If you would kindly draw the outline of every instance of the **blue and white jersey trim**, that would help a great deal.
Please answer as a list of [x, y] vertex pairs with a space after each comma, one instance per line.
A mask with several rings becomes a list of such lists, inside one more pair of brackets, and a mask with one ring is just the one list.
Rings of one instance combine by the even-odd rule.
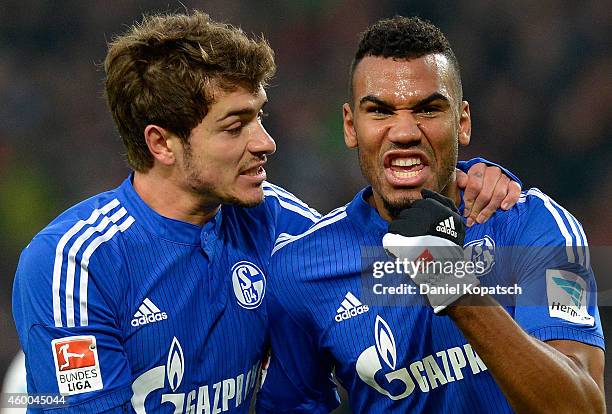
[[545, 207], [552, 216], [565, 240], [567, 256], [570, 263], [575, 263], [579, 264], [587, 269], [590, 267], [590, 254], [586, 235], [580, 223], [565, 209], [548, 196], [535, 187], [521, 194], [518, 203], [525, 203], [528, 196], [533, 196], [539, 198], [543, 203]]
[[280, 234], [276, 241], [275, 245], [272, 251], [272, 255], [287, 245], [319, 230], [322, 228], [334, 223], [347, 217], [346, 206], [343, 206], [332, 211], [322, 218], [305, 232], [297, 235], [290, 235], [286, 233]]
[[[69, 229], [60, 239], [56, 248], [53, 272], [52, 290], [54, 321], [56, 327], [63, 327], [60, 292], [60, 288], [63, 276], [65, 275], [65, 315], [67, 327], [74, 327], [76, 323], [74, 314], [75, 302], [74, 296], [75, 284], [75, 274], [80, 268], [79, 287], [79, 302], [80, 326], [88, 326], [87, 296], [89, 264], [92, 255], [101, 244], [109, 240], [118, 232], [125, 232], [135, 221], [133, 217], [127, 214], [126, 208], [120, 207], [118, 199], [114, 199], [100, 208], [94, 210], [87, 220], [80, 220]], [[77, 259], [78, 252], [82, 252], [81, 256]], [[112, 210], [116, 210], [109, 216]], [[79, 232], [79, 236], [74, 238]]]
[[264, 196], [276, 198], [282, 208], [295, 212], [312, 221], [313, 223], [319, 220], [321, 216], [318, 212], [310, 207], [291, 193], [282, 188], [268, 182], [263, 183]]

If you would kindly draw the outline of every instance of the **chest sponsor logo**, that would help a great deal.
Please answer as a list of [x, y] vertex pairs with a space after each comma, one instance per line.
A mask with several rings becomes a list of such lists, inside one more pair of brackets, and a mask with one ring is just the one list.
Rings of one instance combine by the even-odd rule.
[[495, 241], [490, 236], [486, 235], [483, 238], [469, 242], [464, 246], [465, 256], [473, 263], [482, 263], [482, 266], [476, 266], [475, 271], [475, 276], [480, 277], [485, 275], [490, 272], [495, 264]]
[[566, 271], [553, 269], [547, 269], [546, 273], [547, 291], [549, 310], [550, 316], [563, 319], [576, 324], [593, 326], [595, 321], [593, 316], [588, 313], [588, 286], [584, 279], [578, 275], [574, 273]]
[[266, 279], [264, 273], [253, 263], [246, 261], [242, 261], [235, 264], [231, 269], [233, 290], [239, 305], [244, 308], [249, 309], [254, 309], [261, 305], [265, 293], [266, 285]]
[[[257, 384], [261, 370], [261, 361], [257, 362], [245, 373], [220, 380], [210, 385], [204, 385], [189, 389], [181, 388], [185, 374], [186, 363], [182, 347], [178, 339], [174, 337], [169, 349], [166, 364], [152, 368], [139, 376], [132, 384], [133, 396], [131, 401], [136, 414], [159, 413], [162, 405], [167, 404], [174, 406], [173, 414], [215, 414], [229, 411], [242, 406], [245, 402], [249, 403], [251, 395]], [[161, 396], [156, 399], [151, 394], [162, 389]], [[146, 406], [150, 407], [148, 412]]]
[[74, 395], [103, 389], [103, 384], [101, 376], [96, 343], [96, 338], [93, 336], [73, 336], [53, 340], [51, 342], [55, 365], [57, 382], [60, 394]]
[[356, 365], [356, 370], [360, 379], [378, 392], [393, 400], [401, 400], [410, 396], [417, 388], [421, 392], [427, 392], [451, 382], [462, 380], [466, 373], [477, 374], [487, 370], [486, 366], [469, 344], [446, 349], [414, 361], [407, 366], [397, 367], [398, 357], [396, 343], [393, 333], [387, 322], [377, 314], [375, 324], [375, 345], [368, 348], [359, 355]]

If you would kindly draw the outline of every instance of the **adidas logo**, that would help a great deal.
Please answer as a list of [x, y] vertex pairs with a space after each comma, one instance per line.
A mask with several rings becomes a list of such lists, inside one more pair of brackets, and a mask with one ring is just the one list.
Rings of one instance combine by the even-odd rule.
[[457, 237], [457, 232], [455, 231], [455, 227], [454, 223], [453, 216], [451, 216], [445, 220], [441, 221], [436, 227], [436, 231], [453, 236], [453, 237]]
[[369, 307], [363, 304], [349, 291], [346, 295], [340, 306], [337, 310], [337, 313], [334, 318], [336, 322], [341, 322], [348, 319], [358, 315], [369, 311]]
[[145, 298], [135, 314], [134, 315], [131, 321], [132, 326], [136, 327], [164, 320], [168, 319], [166, 312], [161, 312], [159, 308], [149, 299]]

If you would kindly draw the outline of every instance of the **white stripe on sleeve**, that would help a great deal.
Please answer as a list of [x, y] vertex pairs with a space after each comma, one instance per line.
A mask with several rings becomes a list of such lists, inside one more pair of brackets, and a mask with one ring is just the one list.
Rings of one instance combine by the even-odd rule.
[[55, 327], [62, 327], [60, 296], [61, 273], [63, 262], [63, 251], [68, 241], [86, 225], [90, 225], [94, 223], [101, 214], [105, 214], [119, 205], [118, 199], [114, 199], [99, 209], [95, 209], [91, 214], [87, 220], [80, 220], [65, 233], [60, 239], [56, 248], [53, 272], [52, 289], [52, 295], [54, 318]]

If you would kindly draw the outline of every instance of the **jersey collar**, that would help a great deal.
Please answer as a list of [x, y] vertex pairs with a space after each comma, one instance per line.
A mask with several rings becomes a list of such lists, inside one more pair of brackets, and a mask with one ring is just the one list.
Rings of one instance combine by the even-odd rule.
[[[372, 187], [368, 186], [360, 191], [349, 204], [347, 207], [347, 213], [349, 217], [360, 226], [370, 229], [373, 228], [386, 232], [387, 230], [388, 224], [385, 220], [381, 218], [376, 209], [369, 204], [367, 200], [372, 194]], [[464, 192], [461, 188], [460, 193], [460, 204], [458, 207], [458, 211], [461, 216], [463, 215], [464, 207]]]
[[386, 233], [388, 224], [385, 220], [381, 218], [376, 209], [365, 200], [372, 195], [372, 189], [370, 185], [360, 191], [348, 205], [346, 210], [347, 212], [347, 216], [361, 228], [365, 229], [367, 231], [376, 231], [382, 234]]
[[126, 205], [131, 215], [135, 217], [137, 223], [143, 227], [148, 231], [164, 239], [180, 243], [187, 244], [199, 245], [202, 227], [197, 225], [165, 217], [159, 214], [152, 209], [142, 200], [133, 187], [133, 174], [131, 174], [122, 184], [119, 189], [121, 194], [126, 201]]
[[221, 227], [223, 215], [223, 205], [214, 216], [206, 223], [205, 223], [200, 234], [200, 244], [205, 253], [212, 259], [220, 243], [222, 243], [222, 238]]

